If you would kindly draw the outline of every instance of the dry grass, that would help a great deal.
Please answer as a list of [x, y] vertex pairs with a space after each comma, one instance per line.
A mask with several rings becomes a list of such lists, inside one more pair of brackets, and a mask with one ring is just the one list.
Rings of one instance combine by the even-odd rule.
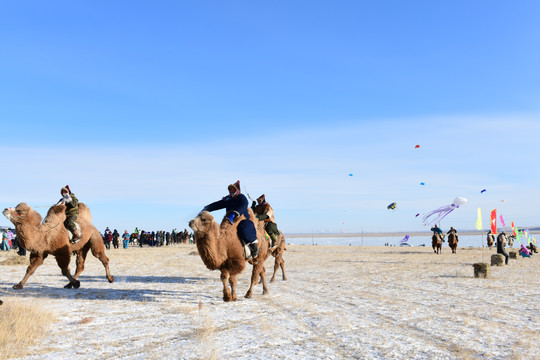
[[6, 255], [4, 260], [0, 262], [0, 265], [29, 265], [29, 258], [24, 256], [20, 256], [14, 252], [11, 252]]
[[43, 310], [40, 305], [29, 305], [12, 302], [16, 299], [6, 298], [4, 303], [0, 308], [0, 359], [5, 359], [22, 356], [29, 355], [28, 350], [46, 335], [51, 323], [55, 320], [55, 316], [51, 312]]

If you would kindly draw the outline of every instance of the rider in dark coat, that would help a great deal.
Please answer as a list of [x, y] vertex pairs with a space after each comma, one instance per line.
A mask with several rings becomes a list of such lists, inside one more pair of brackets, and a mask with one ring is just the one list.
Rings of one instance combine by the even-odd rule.
[[209, 212], [225, 208], [227, 219], [232, 223], [236, 216], [244, 215], [245, 219], [240, 222], [237, 227], [238, 235], [249, 247], [253, 258], [257, 257], [258, 253], [257, 241], [257, 235], [254, 223], [250, 219], [248, 211], [248, 199], [240, 192], [240, 181], [237, 182], [228, 186], [229, 195], [224, 197], [220, 200], [212, 203], [204, 207], [203, 211], [209, 211]]

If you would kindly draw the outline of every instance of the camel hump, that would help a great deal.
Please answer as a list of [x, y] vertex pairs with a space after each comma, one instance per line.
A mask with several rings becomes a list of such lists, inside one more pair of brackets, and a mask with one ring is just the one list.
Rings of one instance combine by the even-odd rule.
[[84, 203], [79, 203], [79, 217], [82, 218], [86, 219], [89, 222], [91, 222], [92, 218], [90, 210]]

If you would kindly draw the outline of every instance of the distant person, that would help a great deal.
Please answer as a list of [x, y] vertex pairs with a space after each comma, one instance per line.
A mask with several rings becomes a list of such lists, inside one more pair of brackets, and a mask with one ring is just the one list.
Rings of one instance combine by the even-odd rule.
[[129, 247], [129, 243], [130, 235], [126, 229], [122, 236], [123, 240], [123, 248], [125, 248], [125, 249]]
[[111, 230], [107, 227], [104, 233], [104, 243], [106, 248], [109, 249], [110, 249], [110, 245], [112, 241], [113, 237]]
[[12, 248], [11, 247], [8, 242], [7, 232], [3, 232], [2, 234], [1, 249], [3, 251], [8, 251]]
[[522, 256], [523, 257], [529, 257], [530, 259], [531, 253], [523, 244], [522, 244], [521, 243], [520, 253]]
[[497, 253], [502, 254], [504, 257], [505, 255], [505, 263], [507, 266], [509, 259], [509, 254], [505, 251], [506, 241], [506, 237], [504, 232], [502, 232], [498, 235], [497, 240]]
[[112, 236], [113, 236], [112, 241], [114, 250], [119, 248], [119, 239], [120, 235], [116, 229], [114, 229]]
[[435, 234], [442, 235], [442, 231], [436, 224], [435, 226], [431, 228], [431, 231], [435, 232], [433, 233]]

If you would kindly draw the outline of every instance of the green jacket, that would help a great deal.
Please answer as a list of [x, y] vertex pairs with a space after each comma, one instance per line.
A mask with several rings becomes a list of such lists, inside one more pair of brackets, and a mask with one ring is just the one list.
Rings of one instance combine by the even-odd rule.
[[72, 201], [68, 203], [64, 204], [66, 205], [66, 208], [65, 213], [67, 217], [74, 216], [78, 216], [79, 213], [78, 200], [75, 194], [71, 193], [70, 195], [72, 199]]

